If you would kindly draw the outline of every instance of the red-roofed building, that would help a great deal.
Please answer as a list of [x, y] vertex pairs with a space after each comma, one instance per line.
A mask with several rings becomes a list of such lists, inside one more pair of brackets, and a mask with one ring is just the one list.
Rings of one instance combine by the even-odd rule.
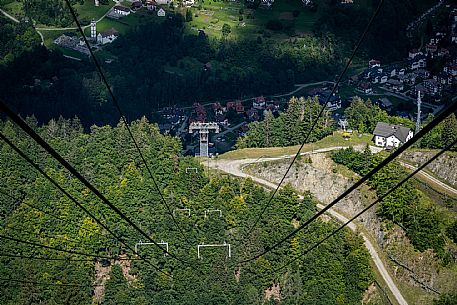
[[204, 106], [199, 103], [194, 103], [193, 105], [195, 113], [196, 113], [196, 120], [202, 122], [204, 122], [206, 118], [206, 111], [204, 107]]
[[244, 113], [245, 110], [243, 105], [241, 101], [236, 101], [235, 108], [236, 112], [239, 113]]
[[222, 114], [223, 112], [223, 108], [219, 102], [217, 102], [213, 104], [212, 107], [215, 114]]
[[426, 45], [426, 53], [430, 53], [433, 54], [438, 50], [438, 46], [435, 44], [430, 44], [432, 43]]
[[256, 97], [253, 103], [253, 108], [256, 109], [261, 110], [265, 109], [266, 105], [266, 102], [264, 97], [262, 96], [258, 96], [260, 97]]

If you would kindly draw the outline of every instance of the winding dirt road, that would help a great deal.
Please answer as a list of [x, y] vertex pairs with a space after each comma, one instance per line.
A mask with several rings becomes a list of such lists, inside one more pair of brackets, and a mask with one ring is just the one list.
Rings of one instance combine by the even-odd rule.
[[[456, 196], [457, 198], [457, 189], [454, 188], [444, 183], [426, 172], [422, 170], [416, 174], [422, 176], [425, 180], [429, 180], [432, 184], [436, 184], [437, 185], [441, 188]], [[417, 167], [411, 165], [401, 161], [399, 161], [400, 164], [406, 168], [413, 171], [417, 169]]]
[[[285, 155], [285, 156], [273, 158], [246, 159], [236, 160], [216, 160], [212, 159], [207, 163], [210, 167], [218, 169], [235, 176], [246, 178], [250, 178], [257, 183], [269, 188], [275, 188], [278, 186], [270, 182], [248, 174], [242, 171], [243, 167], [249, 164], [267, 161], [270, 161], [294, 157], [290, 155]], [[372, 259], [376, 267], [399, 305], [406, 305], [408, 304], [385, 267], [383, 262], [379, 256], [376, 249], [368, 238], [364, 233], [359, 231], [359, 233], [363, 238], [365, 246], [369, 252]], [[328, 209], [328, 214], [339, 221], [343, 223], [348, 221], [349, 219], [332, 209]], [[310, 152], [301, 153], [301, 155], [326, 152], [343, 148], [344, 147], [333, 147], [329, 148], [321, 149]], [[357, 232], [357, 225], [351, 222], [348, 226], [352, 231]], [[319, 209], [323, 209], [325, 205], [320, 204], [316, 205]]]

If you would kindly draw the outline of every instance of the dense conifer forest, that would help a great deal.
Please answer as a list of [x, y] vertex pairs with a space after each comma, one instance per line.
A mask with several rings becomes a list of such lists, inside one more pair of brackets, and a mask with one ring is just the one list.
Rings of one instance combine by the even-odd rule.
[[[294, 258], [336, 226], [330, 222], [317, 221], [307, 230], [268, 254], [247, 264], [237, 263], [260, 252], [316, 212], [313, 199], [308, 195], [301, 201], [288, 186], [278, 194], [252, 234], [247, 234], [248, 229], [269, 197], [269, 193], [249, 180], [240, 180], [211, 173], [211, 180], [195, 159], [180, 156], [181, 145], [177, 139], [159, 134], [158, 128], [144, 119], [132, 123], [131, 127], [169, 205], [173, 208], [191, 208], [191, 217], [177, 212], [176, 219], [184, 234], [177, 229], [139, 159], [124, 126], [92, 126], [89, 134], [85, 133], [79, 120], [54, 120], [40, 127], [33, 117], [26, 121], [61, 154], [99, 189], [104, 195], [154, 239], [169, 242], [170, 252], [186, 261], [182, 264], [153, 246], [141, 246], [139, 252], [173, 278], [167, 277], [136, 257], [27, 164], [4, 141], [0, 145], [2, 235], [63, 249], [110, 257], [133, 258], [128, 276], [124, 276], [118, 261], [110, 260], [111, 268], [106, 260], [59, 252], [13, 241], [2, 239], [1, 254], [69, 260], [50, 261], [0, 256], [0, 304], [89, 304], [97, 301], [93, 293], [101, 284], [106, 284], [101, 302], [107, 304], [265, 304], [265, 290], [275, 284], [281, 286], [281, 304], [359, 304], [363, 293], [372, 280], [369, 258], [360, 238], [345, 230], [318, 248], [318, 255], [311, 252], [283, 270], [274, 271], [290, 259]], [[12, 141], [72, 195], [129, 245], [137, 243], [142, 237], [101, 202], [86, 188], [33, 143], [8, 120], [1, 124], [1, 133]], [[232, 243], [232, 257], [228, 258], [224, 249], [202, 249], [203, 259], [197, 260], [197, 244], [224, 243]], [[110, 278], [106, 283], [96, 276], [101, 268], [110, 268]], [[222, 217], [211, 213], [205, 220], [205, 209], [222, 209]], [[197, 172], [186, 173], [186, 168], [197, 168]], [[90, 259], [87, 261], [73, 261], [69, 259]], [[22, 283], [13, 280], [27, 281]]]

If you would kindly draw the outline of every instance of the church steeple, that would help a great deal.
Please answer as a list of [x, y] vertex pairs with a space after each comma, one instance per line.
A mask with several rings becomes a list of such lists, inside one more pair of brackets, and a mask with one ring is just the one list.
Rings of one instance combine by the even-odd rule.
[[91, 38], [95, 43], [97, 39], [96, 26], [96, 22], [97, 21], [93, 20], [91, 22]]

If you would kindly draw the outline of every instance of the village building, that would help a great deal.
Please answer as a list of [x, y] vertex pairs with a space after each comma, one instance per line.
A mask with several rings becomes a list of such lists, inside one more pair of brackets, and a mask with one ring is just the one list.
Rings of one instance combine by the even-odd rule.
[[247, 115], [250, 121], [258, 121], [260, 118], [258, 110], [252, 107], [247, 111]]
[[435, 44], [430, 43], [428, 44], [427, 44], [425, 49], [426, 51], [426, 53], [434, 54], [438, 50], [438, 46]]
[[433, 79], [428, 79], [424, 81], [423, 84], [425, 88], [427, 93], [432, 96], [441, 94], [442, 85]]
[[393, 106], [393, 103], [387, 98], [385, 97], [378, 100], [377, 103], [380, 107], [381, 108], [387, 111], [391, 111]]
[[413, 59], [417, 56], [421, 55], [425, 55], [422, 52], [417, 49], [413, 49], [409, 51], [409, 53], [408, 58], [412, 60]]
[[241, 101], [236, 101], [235, 105], [235, 109], [237, 113], [244, 113], [245, 109], [244, 110], [244, 106], [243, 106]]
[[414, 72], [417, 76], [418, 77], [423, 78], [421, 79], [426, 79], [430, 77], [430, 72], [428, 70], [424, 69], [419, 69]]
[[227, 102], [227, 111], [232, 110], [236, 111], [238, 113], [244, 113], [244, 106], [243, 106], [241, 101], [230, 101], [232, 102]]
[[444, 72], [441, 72], [433, 76], [433, 79], [442, 85], [452, 85], [453, 81], [453, 79], [452, 75], [449, 74]]
[[215, 114], [215, 115], [222, 114], [224, 113], [223, 108], [219, 102], [217, 102], [213, 104], [212, 107]]
[[413, 70], [422, 69], [426, 67], [426, 62], [427, 64], [426, 57], [422, 55], [423, 56], [416, 56], [415, 59], [410, 62], [410, 68]]
[[394, 79], [389, 79], [386, 84], [386, 87], [393, 91], [397, 92], [402, 91], [403, 91], [404, 87], [403, 83], [401, 81]]
[[138, 10], [142, 8], [142, 5], [143, 7], [142, 1], [133, 1], [131, 5], [131, 9], [134, 10]]
[[260, 2], [260, 6], [264, 7], [269, 8], [273, 5], [274, 1], [275, 0], [261, 0]]
[[130, 8], [121, 5], [117, 5], [113, 7], [113, 11], [114, 13], [122, 16], [126, 16], [130, 14], [131, 11]]
[[378, 69], [381, 65], [381, 62], [378, 60], [371, 59], [368, 64], [369, 64], [369, 68], [372, 69], [370, 68], [374, 68], [378, 67]]
[[193, 105], [194, 111], [196, 115], [196, 121], [203, 122], [205, 121], [206, 117], [206, 111], [203, 105], [199, 103], [194, 103]]
[[166, 14], [165, 10], [162, 8], [160, 8], [157, 12], [157, 16], [162, 17], [164, 17]]
[[253, 102], [253, 108], [256, 109], [261, 110], [265, 109], [266, 106], [266, 102], [264, 97], [263, 96], [259, 96], [258, 98], [257, 96]]
[[451, 64], [453, 63], [446, 65], [443, 69], [444, 72], [448, 73], [453, 76], [457, 76], [457, 63], [455, 64]]
[[152, 11], [156, 9], [158, 5], [156, 1], [154, 0], [147, 0], [146, 2], [146, 6], [147, 10]]
[[110, 29], [99, 33], [98, 32], [97, 38], [97, 42], [103, 44], [105, 44], [113, 42], [119, 35], [118, 31], [113, 28]]
[[413, 132], [408, 128], [401, 125], [390, 124], [382, 122], [378, 122], [375, 129], [373, 133], [374, 137], [374, 142], [376, 146], [387, 148], [396, 148], [410, 140], [413, 136]]
[[450, 53], [448, 49], [444, 48], [440, 48], [437, 53], [437, 56], [440, 57], [444, 57], [449, 55]]
[[326, 103], [326, 109], [331, 110], [329, 111], [334, 111], [341, 108], [341, 105], [342, 101], [340, 96], [333, 93], [330, 97], [331, 91], [326, 91], [324, 92], [317, 97], [319, 97], [319, 101], [322, 105]]
[[156, 0], [157, 4], [160, 5], [169, 5], [171, 1], [172, 0]]
[[359, 90], [360, 90], [366, 94], [372, 94], [373, 92], [373, 90], [370, 83], [366, 82], [360, 82], [359, 85]]

